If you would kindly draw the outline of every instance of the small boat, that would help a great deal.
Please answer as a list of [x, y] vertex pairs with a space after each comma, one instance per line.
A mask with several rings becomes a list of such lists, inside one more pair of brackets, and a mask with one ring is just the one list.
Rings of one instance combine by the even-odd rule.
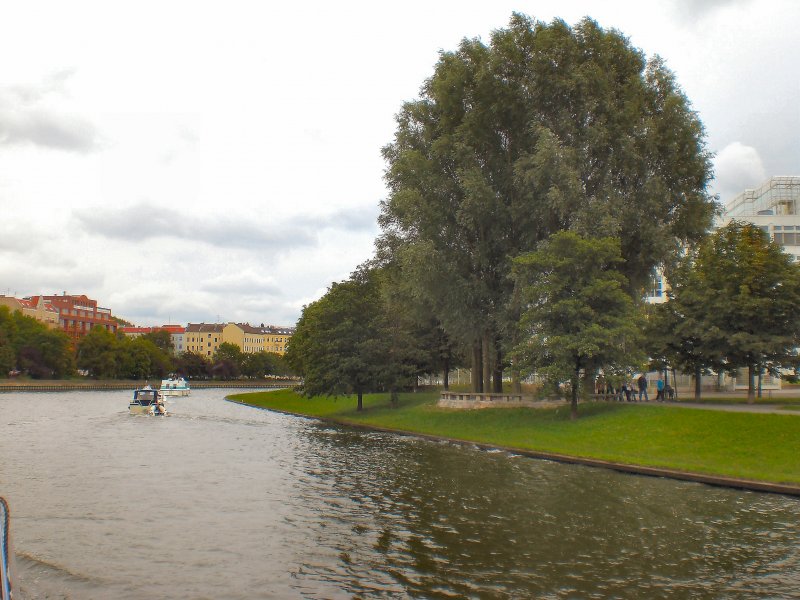
[[175, 378], [171, 377], [168, 379], [162, 380], [160, 390], [162, 396], [188, 396], [190, 392], [190, 388], [188, 382], [182, 377]]
[[149, 386], [144, 386], [146, 387], [134, 390], [133, 397], [129, 404], [129, 410], [131, 414], [142, 414], [162, 416], [168, 416], [161, 393], [157, 390]]

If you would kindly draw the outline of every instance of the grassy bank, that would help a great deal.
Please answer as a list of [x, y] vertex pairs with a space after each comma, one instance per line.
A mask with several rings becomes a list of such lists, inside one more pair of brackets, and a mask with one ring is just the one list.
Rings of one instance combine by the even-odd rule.
[[329, 419], [341, 422], [386, 428], [514, 448], [714, 475], [779, 483], [800, 484], [800, 418], [793, 415], [761, 414], [682, 409], [656, 405], [631, 405], [599, 402], [581, 405], [579, 420], [570, 422], [568, 406], [552, 409], [489, 409], [477, 411], [460, 411], [436, 408], [437, 392], [401, 395], [399, 408], [390, 408], [386, 395], [365, 395], [365, 412], [356, 412], [354, 398], [303, 398], [291, 390], [232, 395], [235, 400], [256, 406]]

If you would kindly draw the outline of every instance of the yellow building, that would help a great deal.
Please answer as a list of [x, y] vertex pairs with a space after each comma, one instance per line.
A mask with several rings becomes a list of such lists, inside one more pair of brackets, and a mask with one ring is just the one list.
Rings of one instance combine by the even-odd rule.
[[19, 311], [24, 315], [35, 319], [45, 324], [51, 329], [55, 329], [59, 327], [59, 311], [51, 304], [45, 301], [40, 295], [34, 299], [19, 299], [3, 295], [0, 295], [0, 306], [8, 306], [11, 312]]
[[229, 343], [239, 347], [243, 353], [271, 352], [284, 355], [289, 340], [294, 332], [294, 328], [288, 327], [262, 326], [256, 327], [243, 323], [209, 324], [188, 324], [185, 335], [185, 351], [202, 354], [208, 358], [214, 357], [221, 343]]
[[185, 333], [185, 347], [186, 351], [198, 354], [210, 358], [214, 356], [221, 343], [223, 343], [223, 331], [226, 326], [219, 324], [209, 324], [202, 323], [198, 324], [188, 324]]

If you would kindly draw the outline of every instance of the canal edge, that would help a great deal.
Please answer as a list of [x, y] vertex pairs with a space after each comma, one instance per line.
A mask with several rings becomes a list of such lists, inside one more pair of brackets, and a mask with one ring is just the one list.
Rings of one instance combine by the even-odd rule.
[[430, 441], [445, 442], [466, 446], [471, 446], [486, 450], [498, 450], [537, 459], [607, 469], [630, 474], [653, 477], [659, 477], [705, 484], [717, 487], [723, 487], [800, 497], [800, 486], [702, 474], [693, 472], [623, 463], [611, 461], [532, 450], [453, 438], [404, 430], [387, 428], [293, 412], [274, 408], [257, 406], [225, 397], [226, 401], [252, 408], [339, 425], [367, 431], [375, 431], [425, 439]]

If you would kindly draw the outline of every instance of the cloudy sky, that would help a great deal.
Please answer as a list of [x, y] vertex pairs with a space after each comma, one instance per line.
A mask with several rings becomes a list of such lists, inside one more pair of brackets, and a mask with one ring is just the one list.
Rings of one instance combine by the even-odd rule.
[[800, 3], [792, 0], [536, 1], [473, 0], [270, 3], [262, 2], [38, 2], [3, 2], [0, 15], [0, 294], [84, 293], [136, 324], [236, 321], [288, 325], [295, 323], [303, 305], [321, 296], [331, 281], [340, 280], [372, 255], [379, 201], [386, 196], [380, 147], [391, 141], [401, 102], [416, 98], [423, 80], [431, 75], [440, 50], [454, 50], [463, 36], [488, 40], [491, 30], [505, 27], [513, 10], [548, 22], [557, 16], [572, 24], [588, 14], [604, 27], [618, 29], [649, 56], [661, 54], [706, 125], [708, 146], [717, 156], [714, 189], [723, 200], [774, 175], [800, 174], [800, 64], [797, 50]]

